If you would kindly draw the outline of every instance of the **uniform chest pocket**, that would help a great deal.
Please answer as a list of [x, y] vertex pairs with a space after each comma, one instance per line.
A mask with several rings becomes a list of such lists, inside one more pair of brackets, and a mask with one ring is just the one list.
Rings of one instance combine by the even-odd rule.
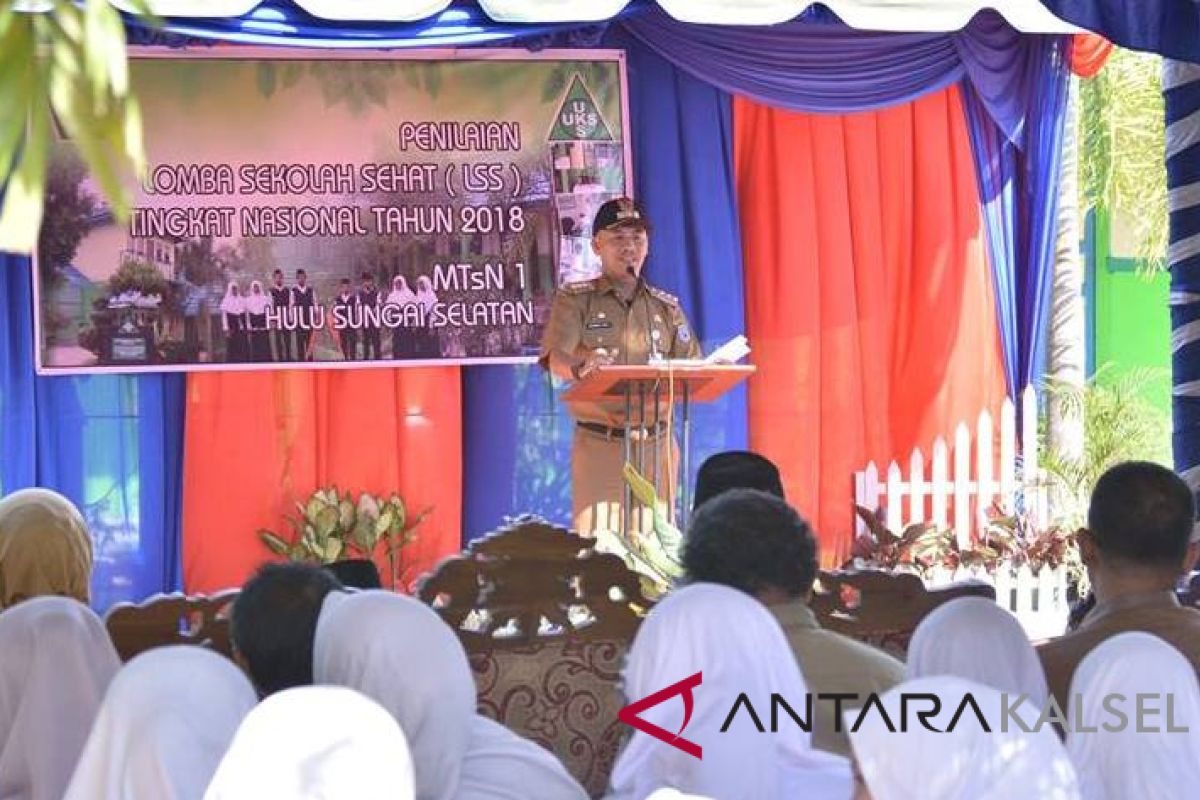
[[582, 337], [582, 343], [585, 348], [592, 350], [602, 347], [612, 347], [617, 344], [617, 333], [615, 325], [611, 319], [603, 318], [592, 318], [585, 321]]

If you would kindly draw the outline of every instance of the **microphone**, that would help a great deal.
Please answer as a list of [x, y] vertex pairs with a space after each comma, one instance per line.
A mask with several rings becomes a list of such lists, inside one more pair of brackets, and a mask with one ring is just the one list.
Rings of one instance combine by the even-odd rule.
[[[654, 330], [651, 324], [649, 303], [647, 299], [643, 296], [644, 323], [645, 333], [650, 345], [650, 349], [649, 360], [651, 363], [662, 360], [662, 355], [659, 351], [659, 343], [656, 337], [657, 331]], [[631, 266], [627, 265], [626, 270], [627, 274], [634, 279], [636, 288], [636, 284], [641, 284], [643, 280], [642, 276]]]

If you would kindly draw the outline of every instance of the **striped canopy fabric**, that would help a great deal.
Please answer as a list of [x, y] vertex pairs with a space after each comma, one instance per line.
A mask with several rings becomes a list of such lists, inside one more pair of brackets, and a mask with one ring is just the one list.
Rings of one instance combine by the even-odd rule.
[[[1067, 33], [1082, 30], [1056, 17], [1038, 0], [824, 0], [823, 4], [849, 26], [863, 30], [936, 32], [962, 29], [981, 10], [992, 9], [1000, 13], [1014, 29], [1028, 33]], [[772, 25], [791, 20], [815, 4], [810, 0], [658, 0], [658, 5], [677, 20], [691, 23], [729, 25]], [[479, 5], [495, 22], [514, 23], [595, 22], [611, 19], [636, 2], [632, 0], [479, 0]], [[414, 22], [446, 11], [454, 0], [292, 0], [296, 6], [314, 17], [329, 20], [368, 22]], [[238, 17], [248, 14], [263, 4], [263, 0], [149, 0], [148, 5], [158, 16], [182, 18]], [[36, 11], [48, 5], [44, 0], [18, 0], [17, 6]], [[131, 12], [134, 5], [126, 0], [112, 0], [115, 6]]]

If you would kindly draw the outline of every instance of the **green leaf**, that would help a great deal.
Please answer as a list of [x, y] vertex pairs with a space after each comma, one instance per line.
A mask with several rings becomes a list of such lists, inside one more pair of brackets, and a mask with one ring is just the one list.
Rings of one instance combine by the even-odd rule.
[[49, 132], [49, 113], [44, 103], [37, 103], [31, 110], [29, 134], [25, 141], [16, 169], [12, 174], [5, 193], [3, 210], [0, 214], [0, 250], [9, 250], [19, 252], [30, 252], [35, 245], [43, 211], [42, 203], [46, 170], [47, 140]]
[[315, 522], [323, 509], [326, 508], [326, 503], [317, 494], [310, 498], [303, 511], [303, 516], [310, 522]]
[[325, 563], [331, 563], [337, 560], [343, 550], [343, 542], [339, 539], [335, 538], [331, 538], [326, 542], [322, 557]]
[[291, 552], [292, 546], [288, 543], [272, 532], [267, 530], [259, 530], [259, 537], [274, 553], [281, 555], [287, 555]]
[[353, 529], [355, 525], [355, 506], [350, 500], [346, 499], [340, 502], [338, 506], [339, 512], [339, 528], [344, 531], [348, 531]]
[[398, 495], [393, 494], [389, 502], [393, 517], [392, 522], [392, 526], [397, 531], [403, 530], [406, 524], [407, 518], [407, 509], [402, 499]]
[[339, 510], [336, 506], [328, 505], [322, 508], [318, 513], [315, 522], [317, 534], [320, 539], [326, 539], [337, 530], [338, 523], [340, 518]]
[[380, 515], [380, 505], [376, 498], [365, 492], [360, 495], [358, 503], [358, 513], [360, 517], [365, 516], [373, 521]]
[[360, 516], [357, 522], [351, 537], [357, 548], [365, 554], [369, 554], [373, 551], [377, 544], [379, 539], [375, 532], [375, 527], [371, 519], [365, 516]]

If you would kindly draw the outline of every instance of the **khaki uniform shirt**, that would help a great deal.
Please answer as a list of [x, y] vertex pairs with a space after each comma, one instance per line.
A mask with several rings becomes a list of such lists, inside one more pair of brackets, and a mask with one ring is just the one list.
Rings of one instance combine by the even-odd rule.
[[1067, 714], [1071, 681], [1078, 665], [1093, 648], [1113, 635], [1129, 631], [1141, 631], [1158, 636], [1179, 650], [1193, 665], [1200, 678], [1200, 610], [1183, 607], [1171, 591], [1122, 597], [1098, 605], [1088, 613], [1078, 629], [1041, 645], [1037, 651], [1045, 670], [1049, 688], [1061, 711]]
[[[653, 356], [669, 359], [692, 359], [701, 357], [702, 351], [676, 297], [640, 280], [629, 303], [620, 297], [614, 284], [603, 277], [562, 286], [556, 294], [543, 338], [539, 362], [546, 368], [551, 351], [558, 351], [568, 358], [581, 361], [594, 351], [602, 348], [612, 355], [616, 364], [636, 365], [649, 363]], [[625, 405], [622, 400], [609, 402], [570, 402], [567, 407], [576, 420], [618, 427], [624, 425]], [[653, 419], [653, 398], [647, 398], [647, 422]], [[660, 397], [660, 417], [665, 419], [667, 407], [666, 399]], [[634, 398], [636, 416], [638, 401]]]
[[800, 599], [789, 603], [767, 606], [782, 628], [804, 677], [809, 693], [813, 695], [812, 744], [819, 749], [845, 756], [851, 753], [846, 723], [835, 719], [836, 704], [831, 700], [817, 699], [816, 694], [850, 694], [859, 696], [857, 700], [842, 702], [842, 712], [860, 709], [872, 693], [880, 695], [904, 681], [904, 664], [883, 651], [841, 634], [821, 628], [812, 609]]

